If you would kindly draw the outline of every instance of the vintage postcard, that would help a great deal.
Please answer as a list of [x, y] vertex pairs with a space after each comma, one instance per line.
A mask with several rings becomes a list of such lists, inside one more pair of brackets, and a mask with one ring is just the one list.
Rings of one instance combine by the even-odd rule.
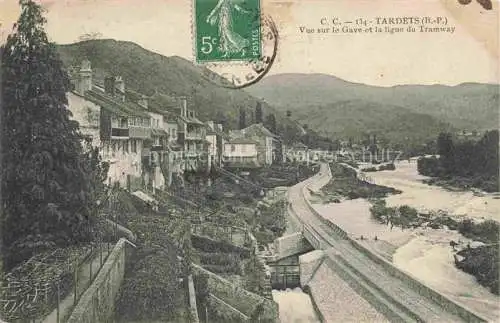
[[55, 0], [0, 0], [0, 322], [76, 323], [239, 322], [496, 322], [500, 321], [499, 248], [500, 220], [499, 166], [499, 2], [495, 0]]

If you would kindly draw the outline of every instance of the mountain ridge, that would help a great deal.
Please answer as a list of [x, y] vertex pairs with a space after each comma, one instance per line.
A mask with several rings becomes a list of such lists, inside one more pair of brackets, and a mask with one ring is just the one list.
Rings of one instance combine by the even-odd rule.
[[[366, 132], [375, 131], [385, 135], [389, 140], [399, 141], [403, 138], [414, 138], [420, 142], [436, 137], [440, 129], [450, 128], [448, 124], [427, 114], [409, 110], [396, 102], [388, 104], [369, 99], [373, 96], [372, 89], [361, 84], [350, 83], [341, 79], [324, 74], [320, 76], [304, 74], [303, 78], [315, 80], [322, 87], [323, 95], [315, 95], [309, 85], [303, 90], [294, 73], [290, 73], [293, 92], [285, 92], [291, 90], [280, 79], [276, 87], [268, 81], [274, 76], [266, 77], [256, 85], [274, 93], [277, 101], [288, 102], [293, 99], [288, 106], [281, 106], [266, 96], [257, 95], [252, 87], [237, 90], [224, 88], [212, 83], [203, 76], [204, 67], [195, 65], [185, 58], [178, 56], [167, 57], [148, 50], [133, 42], [110, 40], [88, 40], [72, 44], [58, 45], [58, 50], [66, 67], [79, 65], [84, 58], [91, 61], [94, 77], [101, 80], [107, 75], [120, 75], [124, 79], [126, 88], [151, 96], [157, 92], [170, 96], [187, 96], [189, 107], [196, 110], [200, 120], [212, 120], [223, 123], [227, 128], [238, 129], [240, 107], [246, 111], [247, 126], [255, 121], [255, 107], [260, 101], [265, 119], [271, 113], [275, 115], [277, 123], [276, 132], [289, 141], [304, 140], [310, 143], [322, 142], [325, 146], [330, 144], [316, 134], [323, 133], [331, 139], [347, 139], [346, 137], [361, 137]], [[348, 89], [345, 93], [337, 91], [335, 100], [331, 101], [331, 89], [323, 86], [324, 80], [328, 80]], [[287, 109], [292, 111], [291, 117], [287, 117]], [[307, 129], [307, 135], [303, 134], [303, 129]], [[398, 127], [402, 123], [406, 127]]]
[[448, 122], [459, 128], [491, 129], [498, 127], [498, 94], [500, 88], [498, 84], [469, 82], [453, 85], [436, 84], [430, 85], [414, 84], [405, 84], [388, 87], [375, 86], [347, 81], [332, 75], [317, 73], [313, 74], [295, 73], [271, 75], [249, 88], [248, 92], [263, 99], [277, 108], [294, 112], [308, 109], [316, 105], [327, 105], [342, 101], [358, 98], [369, 101], [403, 107], [413, 112], [427, 114]]

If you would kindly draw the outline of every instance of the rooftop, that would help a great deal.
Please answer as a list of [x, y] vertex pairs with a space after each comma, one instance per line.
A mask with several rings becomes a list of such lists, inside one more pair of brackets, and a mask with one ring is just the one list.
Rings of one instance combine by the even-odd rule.
[[256, 135], [259, 136], [264, 136], [269, 137], [278, 138], [278, 136], [274, 134], [266, 128], [260, 123], [256, 123], [258, 124], [253, 124], [243, 129], [239, 130], [235, 130], [231, 131], [231, 135], [235, 138], [237, 138]]
[[84, 98], [119, 116], [127, 116], [150, 117], [141, 106], [137, 104], [130, 102], [124, 102], [106, 93], [105, 93], [103, 89], [97, 86], [93, 86], [92, 90], [85, 92]]
[[242, 138], [238, 138], [231, 140], [227, 143], [230, 144], [253, 144], [257, 145], [258, 143], [255, 141], [250, 139]]

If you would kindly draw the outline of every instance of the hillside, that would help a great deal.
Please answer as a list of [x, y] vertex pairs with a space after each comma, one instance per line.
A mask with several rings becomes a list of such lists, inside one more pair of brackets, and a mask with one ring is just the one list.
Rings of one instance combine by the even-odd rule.
[[[349, 137], [358, 138], [365, 133], [374, 133], [378, 135], [379, 140], [385, 139], [393, 143], [405, 144], [406, 143], [424, 143], [429, 140], [436, 138], [440, 131], [446, 130], [450, 130], [450, 125], [431, 116], [412, 112], [404, 108], [396, 106], [384, 105], [372, 102], [354, 99], [355, 100], [339, 101], [332, 104], [310, 107], [306, 110], [294, 112], [294, 117], [308, 124], [308, 127], [314, 129], [321, 129], [321, 133], [333, 137]], [[409, 142], [406, 138], [412, 139]]]
[[[498, 128], [499, 85], [467, 83], [455, 86], [433, 85], [406, 85], [390, 87], [380, 87], [348, 82], [333, 76], [321, 74], [280, 74], [267, 77], [257, 84], [247, 89], [247, 91], [257, 97], [263, 98], [270, 104], [284, 111], [289, 110], [298, 115], [305, 116], [312, 106], [323, 105], [330, 105], [354, 99], [384, 105], [404, 107], [411, 112], [430, 115], [439, 119], [450, 123], [458, 128], [479, 129], [477, 130]], [[328, 114], [332, 113], [324, 109], [324, 112]], [[311, 123], [308, 119], [303, 123]], [[335, 114], [329, 117], [335, 118]]]
[[[140, 92], [150, 96], [156, 93], [191, 97], [195, 99], [189, 101], [190, 107], [196, 110], [201, 120], [216, 120], [227, 119], [227, 125], [234, 128], [238, 123], [240, 106], [247, 109], [247, 122], [252, 121], [257, 99], [242, 90], [236, 90], [219, 87], [202, 77], [201, 68], [194, 65], [189, 61], [180, 57], [166, 57], [147, 50], [134, 43], [114, 40], [91, 40], [68, 45], [59, 45], [58, 49], [65, 66], [78, 66], [85, 57], [91, 61], [94, 77], [102, 80], [107, 74], [121, 75], [125, 82], [126, 88]], [[264, 103], [262, 107], [265, 115], [275, 112], [278, 122], [286, 122], [283, 114]]]

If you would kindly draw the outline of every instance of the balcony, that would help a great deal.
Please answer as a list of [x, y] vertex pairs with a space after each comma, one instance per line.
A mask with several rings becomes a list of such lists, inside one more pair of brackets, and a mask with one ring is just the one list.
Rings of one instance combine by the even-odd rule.
[[200, 157], [202, 155], [201, 151], [195, 150], [188, 150], [184, 152], [184, 156], [190, 158]]
[[114, 139], [128, 139], [129, 137], [129, 129], [127, 128], [112, 128], [111, 131], [111, 137]]
[[204, 132], [196, 132], [192, 131], [194, 132], [187, 132], [185, 138], [187, 140], [205, 140], [206, 138], [206, 136]]
[[152, 144], [151, 149], [151, 151], [161, 151], [166, 150], [166, 147], [162, 144]]
[[151, 138], [151, 129], [149, 128], [137, 126], [130, 126], [129, 130], [129, 134], [130, 138], [143, 139]]

